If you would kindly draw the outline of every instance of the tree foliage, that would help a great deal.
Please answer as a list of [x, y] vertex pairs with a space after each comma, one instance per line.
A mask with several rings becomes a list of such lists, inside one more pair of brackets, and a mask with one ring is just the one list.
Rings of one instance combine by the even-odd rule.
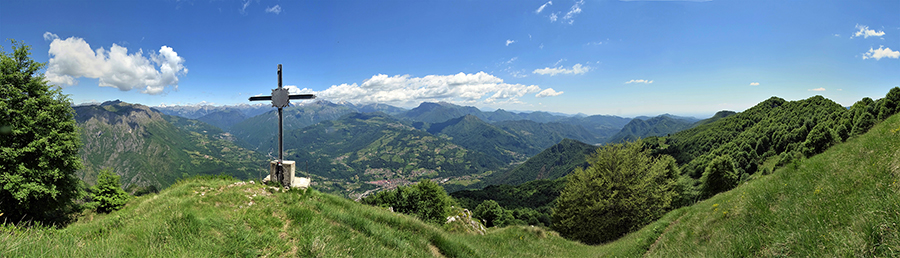
[[452, 200], [442, 187], [436, 183], [430, 180], [423, 180], [411, 186], [401, 186], [393, 190], [382, 191], [374, 195], [367, 196], [361, 200], [362, 203], [375, 206], [388, 207], [392, 207], [394, 211], [415, 216], [423, 221], [438, 224], [442, 224], [450, 212], [452, 204]]
[[120, 176], [114, 174], [108, 169], [104, 169], [99, 173], [96, 186], [91, 187], [91, 197], [97, 204], [97, 212], [106, 213], [120, 209], [125, 206], [130, 196], [122, 188], [120, 182]]
[[622, 144], [611, 144], [600, 148], [588, 160], [591, 165], [585, 169], [579, 168], [568, 176], [568, 181], [557, 202], [552, 216], [554, 229], [565, 237], [589, 244], [597, 244], [616, 239], [631, 231], [643, 226], [656, 219], [669, 210], [678, 197], [675, 166], [675, 160], [669, 156], [652, 157], [639, 141]]
[[741, 175], [735, 170], [734, 161], [732, 157], [728, 155], [715, 158], [711, 161], [706, 168], [700, 180], [703, 192], [706, 197], [711, 196], [717, 193], [729, 190], [736, 187]]
[[84, 192], [74, 174], [82, 166], [78, 155], [80, 140], [69, 99], [56, 87], [49, 85], [40, 71], [45, 65], [34, 61], [30, 56], [30, 47], [12, 40], [12, 52], [0, 54], [0, 212], [11, 221], [26, 220], [34, 220], [46, 222], [61, 222], [66, 218], [65, 214], [75, 208], [73, 200], [82, 197]]
[[485, 200], [475, 208], [474, 215], [477, 218], [481, 219], [485, 224], [485, 226], [490, 227], [497, 226], [503, 223], [497, 223], [502, 221], [505, 211], [496, 201], [492, 200]]

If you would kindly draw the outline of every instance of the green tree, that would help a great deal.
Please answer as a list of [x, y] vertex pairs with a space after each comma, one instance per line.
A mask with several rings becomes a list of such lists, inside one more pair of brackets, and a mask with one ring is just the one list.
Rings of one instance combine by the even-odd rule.
[[91, 188], [91, 196], [94, 201], [97, 202], [97, 212], [108, 213], [112, 211], [118, 210], [125, 206], [130, 196], [122, 188], [120, 182], [120, 176], [113, 173], [108, 169], [104, 169], [99, 173], [96, 185]]
[[70, 101], [59, 88], [49, 85], [43, 74], [39, 72], [46, 64], [34, 62], [30, 57], [30, 47], [11, 39], [13, 52], [9, 53], [1, 50], [0, 61], [0, 213], [11, 221], [23, 219], [53, 223], [64, 222], [67, 213], [75, 209], [74, 200], [83, 196], [84, 190], [78, 184], [79, 180], [73, 173], [82, 167], [79, 155], [80, 142], [73, 111]]
[[837, 142], [836, 137], [826, 123], [820, 123], [814, 127], [808, 135], [806, 140], [803, 144], [803, 149], [806, 155], [809, 156], [820, 153]]
[[896, 113], [900, 112], [900, 87], [894, 87], [888, 92], [883, 100], [882, 105], [879, 116], [879, 119], [883, 120]]
[[492, 200], [485, 200], [475, 208], [474, 215], [477, 218], [482, 219], [487, 227], [498, 226], [503, 223], [499, 223], [503, 216], [505, 211], [496, 201]]
[[735, 187], [740, 179], [740, 174], [738, 174], [735, 168], [733, 159], [728, 155], [723, 155], [712, 160], [707, 166], [700, 180], [703, 194], [707, 197], [713, 196], [717, 193], [729, 190]]
[[861, 112], [856, 118], [854, 124], [851, 135], [859, 135], [864, 133], [868, 131], [876, 122], [875, 117], [871, 113], [865, 112]]
[[672, 157], [664, 155], [657, 158], [651, 157], [649, 149], [645, 149], [641, 142], [630, 142], [623, 144], [612, 144], [603, 146], [587, 159], [590, 166], [584, 169], [578, 168], [568, 176], [568, 181], [557, 202], [552, 214], [553, 228], [566, 238], [581, 241], [588, 244], [597, 244], [616, 239], [631, 231], [639, 228], [658, 218], [672, 207], [673, 202], [678, 198], [676, 172], [671, 169], [676, 162]]
[[382, 191], [374, 195], [367, 196], [361, 200], [362, 203], [375, 206], [388, 207], [392, 207], [394, 211], [415, 216], [423, 221], [438, 224], [442, 224], [446, 219], [450, 212], [452, 204], [452, 200], [443, 188], [436, 183], [430, 180], [424, 180], [411, 186], [401, 186], [394, 190]]

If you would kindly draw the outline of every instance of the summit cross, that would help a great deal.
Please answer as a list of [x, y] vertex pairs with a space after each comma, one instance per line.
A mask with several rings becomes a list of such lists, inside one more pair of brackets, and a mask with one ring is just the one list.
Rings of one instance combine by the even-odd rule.
[[249, 98], [250, 101], [260, 101], [271, 100], [273, 107], [277, 107], [278, 113], [278, 156], [276, 172], [279, 181], [283, 183], [283, 170], [282, 166], [283, 160], [283, 108], [290, 106], [290, 99], [314, 99], [316, 96], [312, 94], [300, 94], [290, 95], [288, 89], [282, 87], [282, 64], [278, 64], [277, 69], [278, 81], [277, 88], [272, 90], [272, 94], [269, 96], [254, 96]]

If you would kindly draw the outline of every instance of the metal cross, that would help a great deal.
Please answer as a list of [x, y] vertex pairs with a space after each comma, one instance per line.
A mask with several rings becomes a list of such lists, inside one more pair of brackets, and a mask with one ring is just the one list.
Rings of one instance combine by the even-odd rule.
[[271, 96], [254, 96], [249, 98], [250, 101], [256, 101], [271, 100], [273, 107], [278, 107], [278, 123], [279, 127], [278, 142], [278, 158], [277, 165], [278, 163], [279, 182], [283, 178], [281, 166], [283, 159], [283, 108], [289, 106], [290, 99], [314, 99], [316, 96], [312, 94], [300, 94], [290, 95], [288, 89], [282, 87], [282, 64], [278, 64], [277, 70], [278, 78], [278, 87], [272, 90]]

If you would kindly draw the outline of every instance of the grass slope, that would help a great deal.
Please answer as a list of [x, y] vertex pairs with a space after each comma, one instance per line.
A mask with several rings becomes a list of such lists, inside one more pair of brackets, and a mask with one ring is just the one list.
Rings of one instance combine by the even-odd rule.
[[900, 255], [900, 115], [894, 115], [865, 134], [833, 147], [824, 153], [786, 166], [774, 172], [694, 205], [671, 212], [661, 220], [610, 245], [621, 246], [650, 243], [649, 237], [664, 231], [649, 248], [647, 255], [658, 257], [697, 257], [712, 256], [735, 257], [808, 256], [815, 257], [850, 256], [883, 257]]
[[0, 256], [23, 257], [99, 257], [120, 256], [143, 257], [226, 257], [241, 256], [340, 257], [586, 257], [595, 255], [592, 247], [565, 240], [552, 232], [533, 227], [511, 227], [491, 230], [485, 235], [449, 233], [438, 227], [424, 223], [412, 217], [357, 203], [337, 196], [315, 192], [273, 192], [263, 185], [218, 179], [190, 179], [172, 186], [158, 194], [142, 196], [129, 202], [123, 210], [103, 215], [91, 214], [64, 229], [18, 228], [0, 225]]

